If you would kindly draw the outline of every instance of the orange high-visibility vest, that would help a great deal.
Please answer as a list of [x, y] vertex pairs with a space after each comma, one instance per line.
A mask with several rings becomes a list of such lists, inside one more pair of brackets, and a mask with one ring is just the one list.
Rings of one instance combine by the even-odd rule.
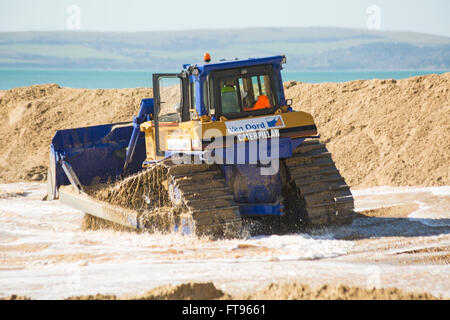
[[271, 108], [271, 106], [268, 98], [266, 95], [263, 95], [259, 96], [257, 101], [253, 107], [245, 108], [245, 111], [258, 110], [262, 109]]

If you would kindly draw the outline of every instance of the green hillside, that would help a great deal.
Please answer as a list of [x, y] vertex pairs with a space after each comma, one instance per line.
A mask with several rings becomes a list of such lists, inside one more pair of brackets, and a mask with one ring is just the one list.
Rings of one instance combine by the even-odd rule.
[[133, 69], [148, 69], [157, 70], [178, 69], [180, 64], [199, 61], [205, 51], [209, 52], [217, 59], [226, 58], [263, 56], [283, 53], [287, 55], [289, 62], [289, 70], [341, 70], [424, 69], [433, 70], [450, 68], [450, 38], [409, 32], [399, 32], [373, 31], [360, 29], [316, 28], [255, 28], [254, 29], [208, 30], [122, 33], [106, 32], [18, 32], [0, 33], [0, 67], [78, 68]]

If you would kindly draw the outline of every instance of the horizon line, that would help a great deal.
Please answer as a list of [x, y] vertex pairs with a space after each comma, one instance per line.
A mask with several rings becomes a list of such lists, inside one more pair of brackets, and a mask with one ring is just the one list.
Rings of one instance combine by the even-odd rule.
[[213, 28], [176, 29], [154, 30], [137, 30], [133, 31], [129, 30], [125, 31], [111, 30], [97, 30], [91, 29], [81, 30], [69, 30], [65, 29], [57, 30], [48, 30], [44, 29], [40, 30], [16, 30], [10, 31], [0, 30], [0, 33], [129, 33], [127, 34], [136, 33], [168, 33], [172, 32], [179, 33], [188, 32], [211, 31], [253, 30], [256, 29], [276, 29], [280, 30], [285, 29], [330, 29], [362, 31], [369, 33], [412, 33], [446, 38], [450, 38], [450, 36], [438, 34], [407, 30], [397, 30], [375, 29], [348, 27], [317, 26], [288, 27], [266, 26], [260, 26], [258, 27], [246, 27], [224, 28], [219, 27]]

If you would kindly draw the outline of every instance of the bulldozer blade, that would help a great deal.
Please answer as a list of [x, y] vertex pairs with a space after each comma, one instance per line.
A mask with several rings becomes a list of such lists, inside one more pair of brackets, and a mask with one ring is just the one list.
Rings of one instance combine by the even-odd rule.
[[[133, 127], [131, 123], [118, 123], [65, 130], [58, 130], [53, 138], [50, 150], [49, 173], [49, 196], [53, 199], [58, 197], [58, 190], [60, 186], [72, 184], [86, 186], [94, 184], [114, 181], [118, 177], [123, 174], [122, 170], [124, 166], [127, 148], [133, 131]], [[142, 169], [142, 163], [145, 159], [145, 142], [143, 133], [139, 133], [138, 138], [138, 142], [132, 159], [127, 168], [127, 173], [132, 174]], [[76, 176], [79, 180], [71, 181]]]
[[61, 202], [83, 212], [99, 218], [113, 222], [123, 226], [138, 230], [143, 230], [143, 225], [136, 211], [128, 209], [113, 206], [109, 204], [92, 198], [82, 192], [80, 193], [70, 186], [60, 188], [59, 193], [59, 198]]

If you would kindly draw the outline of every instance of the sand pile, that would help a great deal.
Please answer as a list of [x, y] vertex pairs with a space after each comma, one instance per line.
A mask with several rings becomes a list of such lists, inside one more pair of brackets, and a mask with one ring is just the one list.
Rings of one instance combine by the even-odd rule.
[[235, 297], [235, 299], [277, 300], [361, 300], [433, 300], [438, 299], [429, 293], [408, 293], [396, 288], [369, 289], [357, 287], [350, 287], [342, 285], [338, 286], [325, 285], [316, 288], [312, 288], [307, 285], [296, 283], [277, 284], [273, 283], [263, 289], [263, 290], [243, 295], [239, 297]]
[[216, 288], [214, 284], [210, 282], [204, 283], [196, 283], [192, 282], [178, 285], [169, 285], [155, 288], [141, 295], [126, 297], [118, 297], [114, 295], [105, 295], [101, 294], [72, 297], [66, 298], [72, 300], [116, 300], [120, 299], [139, 300], [210, 300], [214, 299], [235, 300], [429, 300], [442, 299], [442, 297], [436, 297], [428, 293], [414, 293], [406, 292], [397, 288], [393, 288], [369, 289], [357, 287], [350, 287], [342, 285], [338, 286], [325, 285], [313, 288], [307, 285], [296, 283], [277, 284], [272, 283], [261, 290], [253, 290], [239, 295], [233, 296]]
[[[211, 282], [199, 283], [191, 282], [177, 285], [168, 285], [155, 288], [141, 295], [122, 298], [123, 299], [136, 300], [200, 300], [223, 299], [231, 299], [231, 297], [215, 287], [215, 285]], [[70, 300], [115, 300], [122, 299], [113, 295], [109, 295], [98, 294], [94, 295], [80, 296], [66, 298]]]
[[152, 89], [132, 89], [90, 90], [84, 89], [62, 88], [55, 84], [47, 84], [13, 89], [5, 91], [0, 91], [0, 117], [2, 121], [0, 125], [0, 181], [8, 182], [22, 180], [44, 180], [46, 174], [51, 140], [56, 130], [93, 125], [132, 120], [132, 116], [138, 113], [141, 99], [152, 97]]
[[[367, 187], [383, 185], [400, 186], [438, 186], [450, 184], [450, 72], [442, 75], [429, 75], [400, 80], [372, 80], [341, 83], [308, 84], [297, 82], [285, 83], [287, 97], [293, 99], [295, 108], [311, 113], [314, 117], [321, 135], [348, 184], [354, 187]], [[0, 181], [41, 180], [45, 178], [50, 143], [55, 130], [122, 121], [131, 121], [133, 115], [137, 114], [141, 98], [152, 97], [152, 89], [126, 89], [96, 90], [61, 88], [56, 84], [18, 88], [0, 92], [0, 115], [3, 120], [0, 126]]]
[[4, 297], [0, 298], [0, 300], [32, 300], [28, 297], [15, 295], [14, 294], [6, 297]]
[[339, 83], [310, 84], [291, 82], [285, 84], [287, 98], [292, 98], [296, 109], [308, 112], [314, 116], [321, 138], [325, 142], [347, 183], [353, 187], [367, 187], [384, 185], [397, 186], [441, 186], [450, 184], [450, 72], [442, 75], [429, 75], [400, 80], [374, 80]]
[[214, 299], [225, 298], [230, 299], [231, 297], [227, 295], [222, 291], [216, 288], [212, 282], [202, 283], [198, 283], [190, 282], [192, 283], [187, 283], [173, 286], [171, 285], [159, 287], [152, 290], [142, 295], [136, 296], [131, 299], [146, 300], [201, 300]]

